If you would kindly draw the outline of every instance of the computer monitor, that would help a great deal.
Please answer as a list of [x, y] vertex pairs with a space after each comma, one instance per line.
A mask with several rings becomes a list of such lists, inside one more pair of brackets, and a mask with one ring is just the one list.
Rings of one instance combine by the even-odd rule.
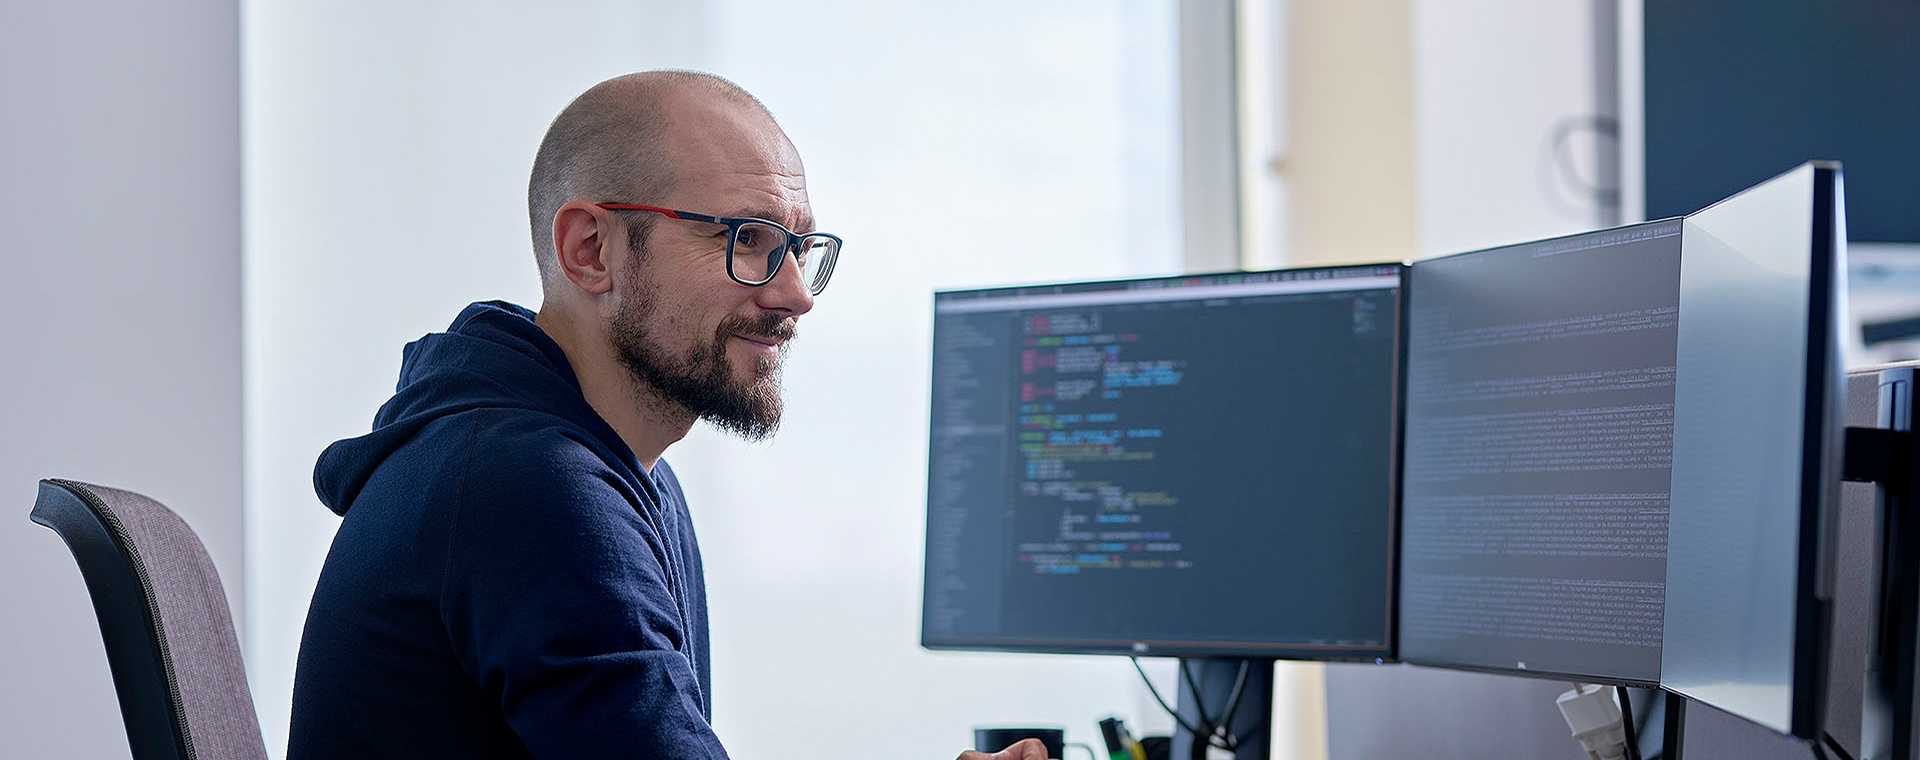
[[1378, 659], [1392, 656], [1396, 422], [1402, 265], [1392, 264], [942, 292], [935, 295], [922, 645], [932, 648], [1268, 658]]
[[1845, 393], [1839, 351], [1844, 312], [1845, 232], [1839, 165], [1815, 163], [1802, 166], [1687, 217], [1682, 230], [1678, 348], [1664, 638], [1660, 681], [1670, 690], [1781, 732], [1819, 740], [1824, 693]]
[[1844, 313], [1844, 230], [1838, 165], [1810, 163], [1689, 216], [1418, 262], [1409, 272], [1400, 652], [1408, 662], [1629, 685], [1655, 685], [1782, 732], [1817, 740], [1824, 708], [1844, 387], [1840, 383], [1840, 315]]
[[1400, 649], [1401, 659], [1420, 664], [1632, 685], [1655, 685], [1660, 676], [1675, 359], [1680, 293], [1682, 222], [1675, 219], [1418, 261], [1409, 274]]

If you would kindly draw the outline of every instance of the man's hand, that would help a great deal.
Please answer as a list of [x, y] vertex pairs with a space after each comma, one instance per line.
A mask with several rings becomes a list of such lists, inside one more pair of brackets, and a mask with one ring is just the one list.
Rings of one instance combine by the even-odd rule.
[[988, 753], [977, 751], [967, 751], [960, 754], [957, 760], [1048, 760], [1045, 746], [1039, 739], [1029, 738], [1018, 742], [997, 753]]

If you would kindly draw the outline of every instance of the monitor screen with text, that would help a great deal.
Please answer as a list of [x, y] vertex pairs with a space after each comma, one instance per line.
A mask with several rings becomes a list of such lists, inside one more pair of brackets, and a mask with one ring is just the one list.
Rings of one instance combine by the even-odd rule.
[[1401, 265], [1383, 265], [944, 292], [935, 295], [922, 643], [935, 648], [1357, 659], [1391, 656]]
[[1657, 683], [1660, 672], [1674, 410], [1682, 221], [1675, 219], [1421, 261], [1410, 269], [1400, 602], [1400, 655], [1409, 662], [1637, 684]]

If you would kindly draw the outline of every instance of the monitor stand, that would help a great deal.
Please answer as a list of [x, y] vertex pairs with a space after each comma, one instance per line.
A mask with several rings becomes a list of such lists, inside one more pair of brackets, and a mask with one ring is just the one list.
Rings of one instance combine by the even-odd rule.
[[[1176, 711], [1179, 715], [1171, 745], [1170, 760], [1203, 760], [1208, 757], [1206, 741], [1198, 740], [1181, 725], [1207, 729], [1209, 722], [1220, 721], [1232, 711], [1227, 729], [1236, 743], [1235, 760], [1269, 760], [1274, 659], [1204, 658], [1181, 658]], [[1238, 691], [1238, 700], [1234, 703], [1235, 687], [1243, 672], [1244, 680]]]
[[1846, 428], [1844, 478], [1850, 481], [1876, 483], [1878, 490], [1875, 520], [1880, 539], [1876, 629], [1870, 635], [1866, 703], [1863, 708], [1862, 757], [1896, 760], [1920, 760], [1920, 717], [1915, 688], [1920, 687], [1920, 665], [1915, 656], [1920, 653], [1920, 514], [1913, 513], [1916, 479], [1920, 479], [1920, 448], [1913, 433], [1916, 368], [1909, 366], [1882, 370], [1879, 374], [1879, 428]]
[[[1683, 760], [1686, 703], [1686, 698], [1671, 692], [1664, 692], [1664, 706], [1661, 760]], [[1637, 746], [1633, 748], [1635, 757], [1639, 754]]]

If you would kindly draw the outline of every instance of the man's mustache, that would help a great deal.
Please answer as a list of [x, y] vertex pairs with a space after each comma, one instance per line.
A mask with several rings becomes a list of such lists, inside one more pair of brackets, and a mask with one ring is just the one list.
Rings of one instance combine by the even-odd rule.
[[764, 314], [754, 318], [730, 316], [723, 320], [718, 331], [722, 338], [728, 335], [747, 335], [778, 340], [784, 343], [793, 339], [797, 334], [797, 318], [771, 314]]

